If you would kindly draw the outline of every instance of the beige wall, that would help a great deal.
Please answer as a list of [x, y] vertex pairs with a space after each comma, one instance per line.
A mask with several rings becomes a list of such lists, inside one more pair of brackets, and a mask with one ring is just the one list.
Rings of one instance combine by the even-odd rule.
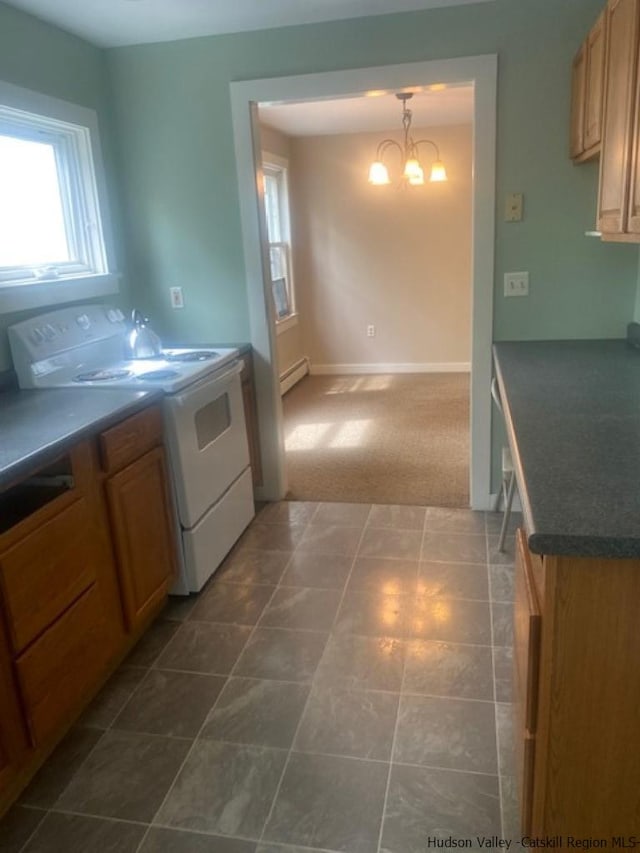
[[[305, 351], [313, 365], [368, 364], [432, 365], [470, 362], [471, 333], [471, 126], [415, 130], [414, 138], [430, 137], [438, 144], [450, 181], [416, 188], [372, 187], [367, 182], [368, 165], [382, 136], [396, 136], [378, 133], [291, 138], [290, 182], [296, 291]], [[391, 150], [389, 162], [397, 175], [398, 161]], [[376, 325], [376, 337], [366, 337], [366, 326]], [[424, 164], [431, 162], [425, 145]]]
[[290, 158], [290, 138], [281, 132], [261, 123], [260, 128], [261, 143], [262, 151], [275, 154], [286, 159]]

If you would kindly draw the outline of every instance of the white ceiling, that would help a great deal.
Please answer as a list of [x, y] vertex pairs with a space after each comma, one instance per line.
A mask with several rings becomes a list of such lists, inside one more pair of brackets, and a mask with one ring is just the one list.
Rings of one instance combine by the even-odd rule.
[[[261, 122], [290, 136], [324, 135], [402, 129], [402, 105], [392, 92], [376, 92], [366, 96], [283, 104], [259, 104], [259, 113]], [[443, 86], [426, 87], [422, 90], [413, 90], [413, 97], [406, 103], [412, 112], [412, 124], [414, 128], [436, 126], [471, 124], [473, 120], [473, 85]]]
[[99, 46], [108, 47], [173, 40], [224, 33], [245, 31], [360, 17], [494, 1], [490, 0], [4, 0], [10, 5], [23, 10], [73, 33]]

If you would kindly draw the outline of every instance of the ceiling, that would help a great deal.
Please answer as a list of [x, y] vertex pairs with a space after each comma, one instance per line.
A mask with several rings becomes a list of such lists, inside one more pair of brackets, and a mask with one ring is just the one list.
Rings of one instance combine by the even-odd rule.
[[174, 40], [202, 36], [393, 13], [487, 2], [494, 0], [4, 0], [7, 4], [25, 11], [102, 47], [109, 47]]
[[[321, 100], [281, 104], [259, 104], [259, 113], [261, 122], [290, 136], [324, 135], [402, 129], [402, 106], [392, 92], [375, 92], [367, 96], [349, 97], [336, 100]], [[473, 123], [473, 85], [438, 85], [413, 90], [413, 97], [406, 103], [412, 112], [412, 124], [414, 128], [468, 124]]]

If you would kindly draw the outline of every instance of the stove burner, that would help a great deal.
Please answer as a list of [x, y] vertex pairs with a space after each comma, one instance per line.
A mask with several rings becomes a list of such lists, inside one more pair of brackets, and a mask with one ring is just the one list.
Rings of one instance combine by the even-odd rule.
[[217, 352], [210, 350], [194, 350], [192, 351], [177, 353], [165, 353], [164, 356], [168, 362], [194, 362], [205, 361], [218, 356]]
[[110, 369], [99, 369], [77, 375], [74, 379], [75, 382], [110, 381], [126, 378], [132, 375], [131, 371], [124, 369]]
[[181, 375], [178, 371], [171, 369], [156, 369], [158, 370], [149, 371], [138, 375], [138, 379], [157, 381], [172, 379]]

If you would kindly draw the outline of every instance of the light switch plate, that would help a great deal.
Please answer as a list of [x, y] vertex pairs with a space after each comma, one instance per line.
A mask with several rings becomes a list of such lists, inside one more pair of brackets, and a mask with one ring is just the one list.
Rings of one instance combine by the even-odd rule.
[[511, 272], [504, 275], [504, 297], [523, 296], [529, 296], [529, 272]]
[[523, 215], [523, 194], [521, 193], [507, 194], [505, 206], [505, 222], [517, 222], [522, 221]]
[[182, 287], [175, 286], [177, 287], [169, 287], [171, 304], [172, 308], [176, 309], [180, 309], [184, 308], [184, 300]]

